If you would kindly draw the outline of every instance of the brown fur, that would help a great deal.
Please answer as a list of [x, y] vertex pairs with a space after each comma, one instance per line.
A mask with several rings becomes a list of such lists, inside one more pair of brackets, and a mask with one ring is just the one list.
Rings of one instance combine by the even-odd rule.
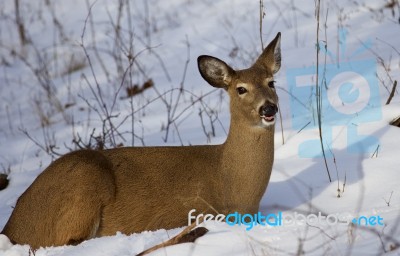
[[[236, 211], [243, 213], [253, 213], [258, 210], [259, 204], [269, 182], [274, 156], [274, 125], [263, 125], [259, 112], [260, 108], [267, 104], [276, 104], [278, 99], [275, 90], [268, 87], [268, 82], [273, 81], [273, 74], [280, 68], [280, 34], [278, 34], [251, 68], [245, 70], [235, 71], [223, 62], [215, 58], [207, 56], [199, 56], [199, 69], [203, 77], [213, 86], [225, 88], [230, 96], [231, 124], [228, 138], [224, 144], [211, 146], [165, 147], [133, 147], [119, 148], [101, 151], [83, 150], [70, 153], [57, 160], [44, 170], [18, 200], [14, 210], [2, 233], [18, 244], [28, 244], [35, 248], [42, 246], [57, 246], [67, 244], [75, 244], [90, 238], [114, 234], [118, 231], [128, 234], [141, 231], [180, 227], [186, 225], [188, 212], [194, 208], [198, 213], [218, 211], [225, 214]], [[244, 86], [247, 90], [246, 94], [238, 95], [237, 86]]]

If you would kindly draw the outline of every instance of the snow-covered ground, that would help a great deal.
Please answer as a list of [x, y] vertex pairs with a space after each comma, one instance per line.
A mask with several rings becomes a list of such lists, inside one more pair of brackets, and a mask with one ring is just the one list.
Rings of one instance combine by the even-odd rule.
[[[105, 141], [105, 147], [124, 146], [216, 144], [224, 142], [229, 126], [228, 95], [211, 87], [198, 74], [196, 59], [201, 54], [217, 56], [236, 68], [247, 68], [261, 51], [259, 1], [232, 0], [108, 1], [50, 1], [46, 0], [20, 1], [19, 19], [25, 30], [26, 44], [22, 45], [17, 22], [14, 0], [3, 0], [0, 4], [0, 172], [9, 173], [10, 183], [8, 188], [0, 192], [0, 230], [4, 227], [18, 198], [44, 168], [59, 155], [88, 144], [97, 145], [96, 139]], [[282, 35], [282, 67], [276, 77], [283, 128], [277, 122], [275, 140], [275, 161], [272, 176], [260, 210], [265, 214], [282, 212], [287, 221], [281, 226], [255, 227], [247, 232], [245, 226], [230, 226], [225, 223], [211, 222], [205, 224], [210, 231], [194, 243], [173, 246], [156, 251], [152, 255], [361, 255], [400, 255], [400, 192], [399, 145], [400, 129], [387, 124], [400, 114], [400, 97], [397, 90], [391, 103], [385, 105], [395, 80], [400, 78], [399, 1], [321, 1], [319, 24], [319, 78], [325, 78], [330, 91], [322, 90], [325, 147], [332, 182], [329, 182], [323, 159], [314, 153], [320, 149], [315, 121], [315, 73], [317, 61], [317, 22], [315, 1], [265, 1], [262, 37], [265, 46], [280, 31]], [[182, 228], [127, 235], [121, 234], [89, 240], [78, 245], [38, 249], [34, 255], [134, 255], [179, 233]], [[132, 98], [127, 97], [126, 86], [134, 84], [141, 86], [151, 78], [155, 86]], [[310, 216], [310, 223], [288, 223], [289, 216], [317, 214], [330, 217], [318, 223]], [[29, 245], [16, 245], [0, 251], [0, 255], [29, 255]], [[383, 225], [373, 222], [374, 217], [383, 219]], [[350, 222], [361, 217], [360, 225]], [[364, 217], [372, 221], [366, 225]]]

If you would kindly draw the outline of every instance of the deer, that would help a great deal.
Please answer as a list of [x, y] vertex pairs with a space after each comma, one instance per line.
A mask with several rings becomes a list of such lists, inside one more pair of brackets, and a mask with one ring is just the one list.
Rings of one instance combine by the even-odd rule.
[[27, 244], [34, 248], [67, 245], [76, 245], [86, 240], [98, 237], [115, 235], [117, 231], [129, 235], [147, 230], [168, 229], [186, 226], [188, 211], [195, 209], [199, 212], [228, 214], [232, 212], [255, 214], [259, 209], [261, 199], [266, 191], [271, 175], [274, 158], [274, 133], [278, 102], [274, 77], [281, 65], [280, 31], [263, 51], [250, 68], [239, 70], [235, 70], [218, 58], [206, 55], [198, 56], [197, 63], [200, 74], [204, 80], [214, 87], [223, 89], [228, 93], [230, 101], [230, 127], [225, 143], [218, 145], [132, 147], [123, 147], [100, 150], [78, 150], [65, 154], [53, 162], [42, 172], [19, 198], [8, 221], [1, 233], [9, 238], [13, 244]]

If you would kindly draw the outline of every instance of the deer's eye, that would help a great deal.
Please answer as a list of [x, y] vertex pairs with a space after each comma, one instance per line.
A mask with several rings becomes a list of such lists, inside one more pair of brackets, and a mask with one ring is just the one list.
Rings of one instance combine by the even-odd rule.
[[242, 87], [240, 87], [236, 88], [236, 89], [239, 95], [241, 95], [247, 92], [248, 92], [246, 88]]
[[268, 82], [269, 89], [270, 88], [275, 89], [275, 81], [272, 81]]

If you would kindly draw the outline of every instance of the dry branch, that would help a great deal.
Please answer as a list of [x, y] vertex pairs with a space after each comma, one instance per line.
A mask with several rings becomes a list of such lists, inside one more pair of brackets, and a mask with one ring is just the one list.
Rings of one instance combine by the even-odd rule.
[[194, 229], [193, 229], [196, 225], [196, 223], [193, 223], [193, 224], [187, 227], [180, 233], [174, 237], [167, 241], [155, 246], [148, 249], [136, 255], [137, 256], [141, 256], [146, 255], [152, 252], [161, 248], [164, 248], [168, 246], [175, 245], [183, 243], [193, 243], [197, 238], [201, 237], [207, 233], [208, 231], [209, 230], [203, 227], [198, 227]]
[[394, 126], [400, 127], [400, 116], [396, 118], [389, 123]]
[[394, 94], [396, 90], [397, 84], [397, 80], [395, 80], [393, 86], [392, 90], [386, 103], [386, 105], [390, 104], [391, 101], [394, 96]]

